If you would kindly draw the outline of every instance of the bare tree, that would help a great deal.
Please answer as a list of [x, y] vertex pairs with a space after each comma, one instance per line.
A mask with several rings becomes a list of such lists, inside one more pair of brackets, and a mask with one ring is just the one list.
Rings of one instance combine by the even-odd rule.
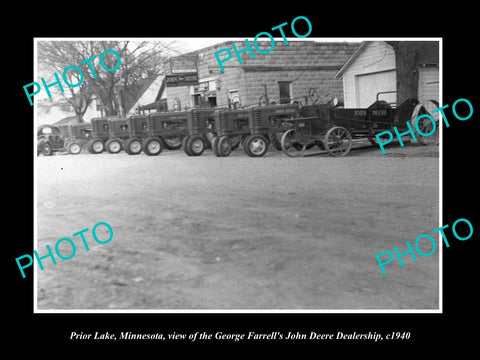
[[[73, 68], [65, 73], [65, 80], [74, 85], [81, 84], [75, 87], [65, 86], [65, 92], [61, 94], [67, 102], [74, 107], [75, 113], [81, 122], [88, 107], [95, 97], [99, 99], [104, 107], [105, 115], [122, 115], [126, 113], [126, 107], [144, 81], [152, 80], [165, 71], [170, 57], [179, 53], [173, 47], [172, 43], [156, 41], [38, 41], [38, 60], [40, 67], [56, 72], [61, 78], [65, 68], [74, 65], [82, 69], [81, 73]], [[100, 65], [100, 57], [106, 50], [113, 50], [121, 57], [120, 66], [114, 71], [107, 71]], [[102, 58], [103, 65], [108, 69], [115, 69], [119, 61], [113, 53], [107, 51]], [[93, 72], [90, 67], [89, 62], [93, 67]], [[82, 64], [80, 62], [90, 59]]]

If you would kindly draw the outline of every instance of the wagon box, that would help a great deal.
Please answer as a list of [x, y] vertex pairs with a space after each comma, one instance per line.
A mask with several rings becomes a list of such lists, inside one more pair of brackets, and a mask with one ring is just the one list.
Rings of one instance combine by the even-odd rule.
[[419, 102], [414, 99], [408, 99], [396, 107], [382, 100], [378, 100], [365, 109], [354, 108], [350, 109], [339, 107], [332, 101], [326, 104], [317, 104], [302, 107], [300, 111], [300, 117], [288, 121], [293, 126], [282, 135], [281, 144], [282, 150], [291, 157], [302, 156], [305, 151], [313, 142], [333, 156], [344, 156], [348, 154], [352, 146], [352, 138], [368, 138], [373, 144], [378, 145], [375, 137], [385, 129], [392, 129], [394, 124], [398, 122], [399, 117], [403, 117], [410, 113], [413, 105]]

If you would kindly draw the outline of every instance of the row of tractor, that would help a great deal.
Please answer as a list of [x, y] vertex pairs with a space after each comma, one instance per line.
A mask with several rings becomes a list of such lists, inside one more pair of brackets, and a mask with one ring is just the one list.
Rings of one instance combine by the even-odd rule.
[[233, 150], [241, 145], [249, 157], [260, 157], [266, 154], [270, 145], [291, 157], [302, 156], [306, 150], [315, 147], [334, 156], [344, 156], [350, 151], [353, 138], [367, 138], [374, 144], [376, 134], [405, 123], [418, 101], [410, 99], [395, 108], [383, 101], [377, 101], [367, 108], [359, 109], [347, 109], [333, 105], [336, 103], [300, 105], [296, 103], [261, 106], [239, 109], [194, 108], [185, 111], [152, 113], [147, 115], [134, 115], [127, 118], [111, 117], [92, 118], [90, 123], [71, 124], [60, 127], [46, 126], [39, 128], [37, 154], [50, 155], [56, 151], [62, 151], [77, 155], [84, 149], [93, 154], [98, 154], [105, 151], [114, 154], [123, 150], [130, 155], [144, 153], [150, 156], [159, 155], [164, 149], [173, 150], [182, 148], [188, 156], [199, 156], [207, 149], [211, 149], [215, 155], [221, 157], [228, 156]]

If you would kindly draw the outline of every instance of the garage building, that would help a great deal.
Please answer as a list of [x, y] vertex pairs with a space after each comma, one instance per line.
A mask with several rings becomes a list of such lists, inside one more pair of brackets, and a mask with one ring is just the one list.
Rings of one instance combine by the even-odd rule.
[[360, 45], [334, 78], [343, 79], [344, 98], [345, 108], [366, 108], [376, 100], [378, 93], [383, 92], [378, 98], [394, 104], [400, 103], [408, 97], [416, 98], [420, 101], [433, 100], [439, 101], [439, 40], [426, 41], [365, 41]]

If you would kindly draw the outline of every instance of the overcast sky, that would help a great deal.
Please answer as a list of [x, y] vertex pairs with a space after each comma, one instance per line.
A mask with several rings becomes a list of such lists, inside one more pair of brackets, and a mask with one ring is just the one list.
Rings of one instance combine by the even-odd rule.
[[171, 40], [175, 42], [178, 46], [179, 50], [184, 50], [181, 52], [189, 52], [204, 48], [215, 44], [234, 39], [235, 38], [171, 38]]

